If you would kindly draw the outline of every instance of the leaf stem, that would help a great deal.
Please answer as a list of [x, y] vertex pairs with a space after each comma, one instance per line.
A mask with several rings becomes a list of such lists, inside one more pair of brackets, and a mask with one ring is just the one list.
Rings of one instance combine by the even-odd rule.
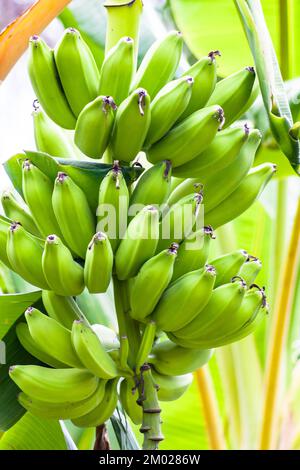
[[260, 449], [270, 449], [274, 447], [275, 443], [275, 437], [278, 427], [278, 417], [279, 411], [278, 406], [280, 386], [280, 379], [282, 370], [282, 363], [284, 356], [284, 349], [286, 342], [288, 329], [291, 315], [294, 291], [296, 287], [297, 269], [300, 258], [300, 198], [299, 198], [293, 229], [291, 234], [288, 252], [283, 272], [282, 282], [279, 287], [277, 300], [275, 304], [275, 310], [273, 314], [273, 324], [270, 339], [269, 354], [266, 371], [266, 376], [262, 427], [260, 439]]
[[203, 406], [203, 411], [206, 423], [207, 431], [210, 443], [211, 450], [222, 450], [226, 449], [226, 445], [221, 421], [220, 419], [216, 396], [211, 377], [207, 366], [204, 366], [196, 371], [195, 374], [197, 381], [198, 389], [202, 400]]

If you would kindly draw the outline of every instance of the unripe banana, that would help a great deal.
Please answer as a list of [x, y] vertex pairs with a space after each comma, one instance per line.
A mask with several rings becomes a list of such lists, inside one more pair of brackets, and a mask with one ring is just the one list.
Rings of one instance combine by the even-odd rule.
[[7, 245], [8, 235], [11, 223], [9, 220], [4, 217], [0, 215], [0, 261], [4, 263], [5, 265], [11, 269], [12, 269], [7, 253]]
[[193, 83], [193, 77], [187, 76], [170, 82], [162, 88], [151, 103], [151, 122], [144, 145], [147, 148], [163, 137], [172, 127], [186, 108], [191, 98]]
[[204, 183], [205, 211], [208, 212], [218, 205], [222, 201], [225, 199], [236, 189], [252, 167], [256, 152], [262, 137], [260, 132], [256, 129], [250, 131], [247, 142], [243, 146], [237, 158], [229, 165], [223, 169], [215, 172], [211, 172], [203, 173], [202, 179]]
[[84, 272], [82, 267], [74, 260], [70, 251], [56, 235], [49, 235], [46, 240], [42, 260], [42, 265], [44, 274], [50, 288], [52, 290], [59, 295], [66, 296], [75, 296], [81, 294], [84, 289]]
[[211, 144], [207, 147], [205, 151], [184, 165], [175, 168], [174, 175], [181, 177], [199, 177], [199, 180], [204, 184], [210, 174], [219, 171], [226, 167], [236, 160], [242, 147], [248, 139], [249, 129], [247, 125], [243, 127], [238, 127], [226, 129], [218, 133], [213, 140]]
[[97, 232], [94, 236], [88, 247], [84, 267], [84, 282], [90, 293], [101, 293], [106, 292], [110, 283], [112, 275], [113, 259], [113, 252], [109, 241], [106, 235], [102, 232]]
[[77, 354], [84, 366], [96, 376], [103, 379], [109, 379], [117, 377], [119, 375], [118, 370], [114, 361], [106, 351], [95, 332], [81, 320], [77, 320], [73, 323], [72, 332], [72, 340], [73, 346]]
[[152, 377], [154, 382], [158, 387], [158, 399], [161, 401], [173, 401], [178, 399], [184, 394], [191, 384], [193, 380], [193, 374], [186, 374], [178, 376], [163, 375], [156, 372], [157, 371], [152, 370]]
[[98, 90], [99, 74], [96, 62], [89, 48], [78, 31], [73, 28], [68, 28], [56, 46], [54, 52], [55, 62], [64, 91], [71, 109], [77, 118], [85, 105], [96, 98], [98, 94]]
[[223, 108], [226, 118], [225, 125], [226, 127], [239, 118], [243, 114], [245, 113], [248, 108], [252, 103], [250, 99], [255, 79], [255, 71], [253, 67], [247, 67], [233, 74], [218, 82], [213, 93], [208, 101], [207, 106], [215, 105], [217, 104]]
[[52, 199], [53, 209], [64, 239], [67, 243], [71, 250], [79, 256], [84, 259], [87, 247], [95, 231], [95, 220], [87, 201], [85, 194], [72, 180], [66, 173], [59, 172], [55, 181]]
[[230, 283], [231, 279], [238, 274], [241, 268], [246, 261], [248, 257], [248, 253], [244, 250], [237, 250], [221, 256], [209, 262], [215, 267], [217, 274], [215, 284], [215, 288], [220, 286], [224, 284]]
[[117, 105], [121, 104], [124, 99], [128, 96], [135, 68], [134, 45], [134, 41], [129, 37], [122, 37], [114, 47], [110, 49], [105, 58], [101, 69], [99, 87], [98, 91], [99, 95], [108, 95], [113, 97]]
[[233, 192], [217, 206], [210, 211], [205, 213], [205, 223], [211, 224], [216, 228], [224, 224], [237, 217], [251, 206], [255, 200], [259, 197], [261, 193], [269, 181], [276, 171], [276, 165], [269, 163], [265, 163], [252, 169], [234, 192]]
[[171, 193], [170, 196], [167, 201], [167, 204], [169, 207], [174, 205], [180, 201], [180, 200], [189, 196], [193, 193], [197, 193], [199, 192], [203, 195], [202, 193], [203, 187], [202, 183], [199, 182], [199, 178], [186, 178], [188, 179], [183, 179], [183, 181], [179, 184], [176, 187]]
[[34, 132], [35, 143], [38, 151], [44, 152], [52, 156], [64, 158], [76, 158], [75, 152], [65, 132], [51, 120], [43, 110], [37, 106], [36, 101], [34, 103], [34, 110], [32, 114], [33, 118]]
[[52, 199], [53, 185], [52, 181], [34, 165], [29, 160], [25, 160], [23, 164], [22, 173], [22, 188], [25, 200], [30, 210], [34, 220], [41, 234], [45, 237], [53, 233], [60, 235], [60, 229], [53, 210], [51, 199]]
[[212, 228], [208, 226], [192, 233], [180, 244], [177, 256], [174, 266], [172, 281], [174, 281], [188, 272], [196, 270], [204, 266], [208, 259], [209, 253], [210, 242], [212, 238], [215, 238]]
[[144, 89], [138, 88], [129, 95], [121, 104], [118, 109], [116, 114], [115, 123], [110, 142], [110, 147], [112, 151], [114, 158], [121, 161], [129, 162], [135, 159], [138, 153], [142, 148], [145, 139], [151, 122], [150, 99], [148, 92]]
[[70, 367], [67, 364], [63, 363], [56, 359], [51, 355], [47, 353], [43, 350], [39, 348], [37, 344], [34, 340], [31, 335], [27, 324], [21, 322], [16, 325], [16, 332], [18, 339], [25, 350], [40, 361], [54, 368], [66, 368]]
[[96, 99], [86, 105], [79, 114], [76, 125], [74, 139], [76, 145], [84, 154], [92, 158], [97, 159], [101, 158], [108, 145], [114, 122], [114, 111], [117, 109], [112, 96], [98, 96]]
[[[109, 171], [100, 184], [97, 215], [97, 231], [105, 232], [109, 238], [113, 251], [116, 251], [121, 239], [123, 236], [127, 226], [127, 217], [129, 202], [129, 192], [120, 166], [118, 161], [115, 161], [111, 170]], [[108, 221], [107, 217], [108, 217], [113, 207], [114, 212], [111, 217], [114, 217], [114, 224], [112, 227], [108, 222], [112, 220], [112, 218]]]
[[73, 402], [77, 402], [85, 399], [92, 395], [96, 390], [98, 386], [99, 380], [88, 371], [81, 369], [53, 369], [40, 366], [30, 365], [17, 365], [10, 367], [9, 372], [10, 377], [24, 393], [36, 399], [52, 403]]
[[75, 129], [76, 119], [69, 105], [63, 90], [56, 66], [53, 52], [41, 38], [35, 35], [30, 38], [29, 45], [29, 58], [28, 69], [33, 89], [40, 103], [47, 114], [52, 120], [60, 126], [67, 129]]
[[124, 409], [126, 413], [134, 424], [139, 425], [143, 422], [143, 412], [142, 407], [137, 402], [137, 391], [135, 381], [131, 378], [127, 378], [123, 379], [120, 385], [119, 395], [121, 404]]
[[156, 250], [159, 236], [159, 214], [157, 209], [151, 206], [147, 206], [142, 210], [132, 219], [120, 244], [115, 257], [115, 264], [117, 276], [121, 280], [125, 280], [135, 276], [142, 265], [144, 263], [153, 256]]
[[118, 400], [118, 396], [117, 387], [119, 379], [110, 380], [106, 384], [104, 398], [97, 407], [96, 407], [90, 412], [83, 416], [76, 419], [72, 420], [73, 424], [79, 427], [95, 427], [100, 425], [106, 422], [110, 418], [114, 411], [117, 405]]
[[163, 160], [170, 159], [174, 168], [184, 164], [194, 158], [206, 149], [212, 141], [218, 130], [222, 125], [224, 118], [223, 110], [218, 106], [210, 106], [197, 111], [188, 117], [176, 126], [166, 135], [147, 150], [147, 158], [153, 164]]
[[142, 174], [138, 180], [130, 199], [130, 207], [136, 204], [147, 205], [151, 204], [158, 206], [165, 203], [170, 193], [172, 166], [169, 160], [158, 163], [151, 167]]
[[158, 328], [164, 331], [172, 332], [183, 328], [188, 324], [196, 317], [200, 315], [202, 311], [210, 300], [214, 285], [216, 273], [213, 266], [208, 265], [203, 268], [186, 274], [171, 284], [164, 293], [154, 311], [152, 317], [157, 324]]
[[149, 361], [158, 373], [166, 375], [183, 375], [192, 372], [206, 364], [213, 355], [213, 351], [210, 349], [188, 349], [177, 345], [167, 339], [156, 344], [153, 348], [150, 356], [149, 357]]
[[25, 312], [25, 316], [30, 334], [37, 345], [37, 347], [48, 355], [53, 357], [57, 360], [68, 366], [78, 368], [84, 367], [73, 349], [71, 338], [71, 332], [55, 320], [42, 313], [37, 309], [30, 306]]
[[172, 277], [174, 265], [177, 253], [178, 245], [174, 243], [170, 247], [169, 249], [164, 250], [144, 263], [137, 275], [132, 281], [130, 288], [130, 314], [133, 319], [140, 321], [145, 321], [145, 318], [152, 313], [160, 298], [164, 291], [167, 287]]
[[262, 265], [261, 261], [257, 258], [251, 255], [248, 255], [248, 259], [246, 261], [241, 267], [238, 273], [238, 275], [242, 277], [249, 287], [252, 285], [255, 280], [260, 271], [261, 271]]
[[222, 316], [227, 315], [227, 312], [232, 312], [236, 310], [240, 307], [246, 291], [246, 285], [243, 280], [237, 279], [232, 282], [221, 286], [215, 289], [206, 305], [194, 319], [184, 327], [176, 330], [175, 334], [168, 335], [172, 341], [184, 347], [195, 347], [190, 345], [193, 340], [197, 341], [200, 336], [205, 338], [205, 332], [216, 320]]
[[2, 206], [6, 216], [13, 221], [19, 222], [23, 226], [25, 230], [38, 237], [42, 236], [41, 235], [31, 215], [25, 208], [20, 205], [14, 196], [10, 191], [3, 191], [1, 199]]
[[13, 270], [21, 276], [28, 282], [42, 289], [49, 289], [49, 286], [44, 275], [42, 267], [42, 258], [43, 250], [41, 245], [38, 240], [34, 236], [27, 232], [25, 230], [19, 223], [12, 223], [9, 229], [6, 249], [9, 262]]
[[156, 335], [156, 325], [154, 321], [150, 320], [145, 326], [135, 359], [134, 364], [134, 369], [137, 375], [140, 371], [142, 374], [143, 367], [147, 362], [148, 357], [151, 351]]
[[153, 100], [160, 89], [173, 78], [177, 69], [181, 57], [183, 42], [181, 33], [177, 31], [171, 31], [162, 39], [155, 42], [149, 49], [145, 55], [141, 64], [132, 83], [131, 90], [141, 87], [145, 88], [148, 92], [152, 100]]
[[97, 389], [94, 394], [82, 401], [72, 402], [68, 401], [61, 403], [54, 403], [38, 400], [22, 392], [19, 394], [18, 399], [19, 403], [28, 411], [35, 416], [46, 419], [64, 420], [77, 418], [93, 410], [103, 400], [105, 391], [105, 381], [100, 381]]
[[157, 249], [158, 252], [169, 247], [172, 242], [180, 243], [185, 238], [189, 236], [195, 226], [195, 231], [198, 231], [199, 225], [202, 221], [202, 215], [201, 204], [203, 199], [201, 190], [199, 192], [189, 195], [181, 199], [164, 215], [160, 224], [160, 238]]
[[63, 296], [59, 295], [52, 291], [43, 290], [42, 294], [42, 298], [44, 306], [49, 316], [57, 321], [65, 327], [71, 330], [74, 320], [84, 320], [84, 316], [78, 305], [74, 299], [70, 296]]
[[194, 112], [204, 107], [205, 106], [215, 87], [217, 80], [216, 62], [215, 57], [221, 55], [218, 50], [209, 52], [208, 56], [203, 57], [194, 64], [185, 72], [183, 76], [191, 76], [194, 80], [194, 84], [192, 89], [192, 93], [190, 101], [187, 107], [179, 119], [180, 122]]

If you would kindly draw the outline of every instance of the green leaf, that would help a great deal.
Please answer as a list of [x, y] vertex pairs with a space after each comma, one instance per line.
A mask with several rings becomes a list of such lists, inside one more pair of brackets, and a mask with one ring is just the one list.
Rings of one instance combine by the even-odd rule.
[[2, 339], [12, 326], [28, 307], [34, 304], [41, 296], [41, 290], [27, 293], [9, 294], [0, 295], [0, 339]]
[[293, 125], [292, 114], [289, 105], [276, 55], [259, 0], [235, 0], [236, 5], [241, 18], [252, 53], [255, 62], [257, 74], [264, 103], [269, 119], [270, 126], [275, 139], [297, 174], [300, 174], [300, 149], [299, 140], [294, 139], [290, 132]]
[[[4, 163], [4, 167], [16, 190], [22, 195], [22, 164], [26, 157], [54, 182], [58, 172], [62, 171], [68, 174], [74, 181], [84, 192], [93, 211], [96, 211], [98, 203], [98, 195], [100, 183], [107, 173], [112, 168], [112, 164], [107, 164], [95, 162], [83, 161], [55, 158], [43, 152], [31, 151], [25, 151], [25, 154], [18, 154], [13, 156]], [[122, 171], [128, 184], [132, 183], [143, 172], [143, 168], [137, 165], [122, 167]]]
[[17, 423], [4, 434], [0, 441], [0, 450], [67, 450], [66, 442], [59, 422], [54, 420], [47, 420], [36, 417], [27, 412]]
[[133, 432], [128, 421], [124, 415], [118, 406], [116, 410], [110, 419], [111, 424], [120, 450], [139, 450], [140, 448], [137, 442]]

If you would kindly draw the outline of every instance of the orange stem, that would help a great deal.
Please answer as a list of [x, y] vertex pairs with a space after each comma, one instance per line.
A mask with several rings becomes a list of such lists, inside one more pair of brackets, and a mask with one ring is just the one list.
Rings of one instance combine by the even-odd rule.
[[260, 449], [273, 449], [276, 445], [275, 439], [278, 428], [278, 415], [279, 409], [278, 404], [279, 398], [281, 371], [284, 352], [292, 308], [293, 298], [295, 290], [297, 277], [297, 269], [300, 258], [300, 198], [299, 200], [293, 228], [290, 240], [287, 257], [280, 286], [273, 316], [273, 323], [270, 340], [269, 354], [266, 372], [266, 376], [262, 428], [260, 439]]
[[3, 81], [11, 69], [20, 57], [25, 51], [28, 45], [29, 37], [35, 34], [40, 34], [45, 28], [64, 8], [71, 0], [38, 0], [21, 15], [8, 25], [0, 34], [0, 82]]
[[213, 450], [224, 450], [226, 447], [223, 431], [218, 409], [217, 401], [211, 377], [207, 365], [196, 371], [195, 374], [197, 381], [198, 388], [201, 398], [203, 406], [203, 412], [206, 423], [207, 432], [210, 443], [210, 448]]

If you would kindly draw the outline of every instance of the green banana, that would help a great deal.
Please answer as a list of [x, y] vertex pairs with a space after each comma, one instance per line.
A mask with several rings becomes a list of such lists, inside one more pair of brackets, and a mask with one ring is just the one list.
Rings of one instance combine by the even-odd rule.
[[10, 219], [14, 221], [18, 222], [23, 226], [25, 230], [38, 237], [42, 236], [41, 235], [30, 213], [23, 207], [19, 203], [14, 196], [10, 191], [3, 191], [1, 199], [2, 206], [6, 216]]
[[113, 264], [113, 252], [109, 241], [106, 235], [102, 232], [97, 232], [94, 236], [88, 247], [84, 267], [84, 278], [85, 284], [90, 293], [99, 293], [106, 292], [111, 281]]
[[212, 141], [218, 131], [222, 126], [224, 118], [223, 109], [219, 106], [215, 105], [204, 108], [195, 112], [173, 128], [161, 139], [148, 149], [147, 154], [148, 160], [153, 164], [163, 160], [170, 159], [174, 168], [184, 164], [193, 159], [207, 148]]
[[110, 148], [115, 159], [126, 162], [130, 162], [135, 159], [138, 153], [142, 148], [145, 139], [151, 122], [150, 99], [148, 92], [144, 88], [139, 88], [134, 91], [122, 102], [117, 111], [113, 130], [110, 142]]
[[28, 411], [35, 416], [46, 419], [64, 420], [77, 418], [93, 410], [103, 400], [105, 391], [105, 381], [100, 381], [97, 390], [90, 396], [82, 401], [72, 402], [69, 401], [61, 403], [53, 403], [36, 399], [22, 392], [19, 394], [18, 399], [19, 403]]
[[164, 214], [159, 226], [160, 232], [160, 238], [157, 249], [157, 252], [167, 248], [173, 242], [180, 243], [185, 238], [190, 235], [194, 227], [197, 233], [200, 222], [202, 225], [203, 212], [201, 209], [201, 205], [203, 198], [201, 188], [200, 191], [182, 198], [175, 204], [169, 208], [169, 204], [166, 209], [170, 209]]
[[159, 236], [159, 212], [154, 206], [145, 206], [131, 221], [128, 226], [123, 239], [122, 239], [115, 256], [115, 262], [116, 274], [120, 280], [125, 280], [135, 276], [142, 265], [144, 263], [153, 256], [156, 250]]
[[158, 373], [165, 375], [183, 375], [192, 372], [206, 364], [211, 358], [214, 352], [210, 349], [188, 349], [177, 345], [167, 339], [158, 343], [154, 346], [150, 355], [148, 361]]
[[179, 118], [179, 122], [184, 119], [194, 112], [204, 107], [216, 86], [217, 78], [216, 56], [220, 56], [220, 53], [217, 49], [216, 51], [212, 51], [206, 56], [200, 59], [185, 72], [184, 72], [183, 76], [191, 76], [194, 81], [191, 98], [187, 107]]
[[262, 265], [261, 261], [257, 258], [251, 255], [248, 255], [248, 259], [246, 261], [241, 267], [238, 273], [238, 275], [242, 277], [249, 287], [252, 285], [255, 280], [260, 271], [261, 271]]
[[99, 95], [107, 95], [113, 97], [117, 105], [120, 105], [123, 100], [128, 96], [132, 79], [134, 74], [135, 67], [134, 46], [134, 41], [129, 37], [122, 37], [114, 47], [110, 49], [105, 58], [101, 69], [99, 86], [98, 91]]
[[164, 375], [160, 374], [153, 370], [152, 371], [152, 377], [155, 384], [158, 388], [157, 394], [160, 401], [173, 401], [178, 399], [184, 394], [191, 384], [193, 380], [193, 374], [187, 374], [176, 376]]
[[9, 262], [13, 270], [28, 282], [42, 289], [49, 289], [49, 286], [44, 275], [42, 267], [42, 258], [43, 250], [41, 244], [34, 236], [29, 233], [18, 223], [11, 223], [8, 233], [7, 246], [6, 250]]
[[11, 221], [0, 215], [0, 261], [4, 263], [8, 268], [12, 269], [12, 267], [8, 258], [7, 251], [7, 246], [8, 234], [10, 229]]
[[181, 199], [191, 195], [192, 193], [196, 193], [200, 191], [200, 194], [202, 194], [203, 187], [202, 183], [199, 182], [199, 178], [189, 178], [185, 179], [179, 184], [176, 187], [171, 193], [167, 201], [167, 205], [170, 207], [179, 202]]
[[100, 425], [106, 422], [110, 418], [114, 411], [117, 405], [118, 399], [118, 394], [117, 387], [119, 379], [115, 379], [107, 382], [106, 384], [104, 397], [100, 404], [87, 414], [80, 417], [72, 420], [73, 424], [79, 427], [95, 427]]
[[208, 212], [229, 196], [239, 185], [246, 176], [248, 172], [251, 168], [255, 157], [256, 151], [261, 141], [261, 133], [255, 129], [250, 131], [247, 142], [243, 146], [237, 158], [229, 165], [223, 169], [212, 173], [208, 172], [201, 177], [204, 184], [205, 207], [205, 211]]
[[135, 365], [134, 369], [136, 374], [142, 371], [142, 367], [147, 361], [149, 355], [151, 351], [156, 335], [156, 325], [154, 321], [149, 321], [146, 325], [142, 335], [142, 338], [140, 342], [139, 348], [136, 355], [135, 361]]
[[145, 321], [145, 318], [152, 313], [160, 298], [164, 291], [167, 287], [172, 277], [174, 265], [177, 253], [178, 245], [174, 243], [170, 247], [169, 249], [164, 250], [144, 263], [137, 275], [132, 281], [130, 289], [130, 314], [133, 319], [140, 321]]
[[59, 295], [66, 296], [75, 296], [81, 294], [84, 289], [84, 269], [74, 260], [70, 251], [56, 235], [49, 235], [46, 240], [42, 260], [42, 265], [44, 274], [50, 288], [52, 290]]
[[158, 206], [165, 203], [170, 193], [171, 180], [172, 166], [170, 161], [166, 160], [151, 167], [140, 176], [130, 198], [130, 205], [131, 207], [136, 204], [147, 205], [151, 204]]
[[[248, 139], [249, 129], [246, 124], [242, 127], [236, 127], [223, 130], [217, 134], [210, 145], [202, 153], [185, 164], [175, 168], [174, 175], [181, 177], [199, 177], [200, 181], [204, 183], [207, 178], [209, 173], [214, 173], [225, 168], [236, 160], [243, 146]], [[205, 177], [204, 181], [201, 180]]]
[[16, 365], [10, 367], [9, 372], [10, 377], [24, 393], [36, 399], [52, 403], [73, 402], [81, 401], [92, 395], [96, 390], [98, 386], [99, 380], [88, 371], [74, 368], [70, 369], [54, 369], [33, 365]]
[[145, 148], [149, 147], [163, 137], [172, 127], [186, 108], [191, 98], [193, 83], [193, 77], [187, 76], [170, 82], [162, 88], [151, 103], [151, 122], [144, 145]]
[[212, 209], [212, 210], [205, 213], [205, 224], [211, 224], [216, 228], [224, 224], [237, 217], [251, 206], [253, 203], [259, 196], [269, 181], [276, 171], [276, 165], [269, 163], [265, 163], [251, 169], [249, 173], [236, 189], [225, 199], [217, 206]]
[[109, 379], [117, 377], [119, 375], [117, 367], [114, 361], [106, 351], [95, 332], [81, 320], [77, 320], [73, 323], [72, 332], [72, 340], [73, 346], [77, 354], [84, 366], [96, 376], [103, 379]]
[[143, 411], [141, 406], [137, 403], [137, 399], [136, 392], [137, 391], [136, 386], [134, 379], [130, 378], [126, 378], [121, 381], [119, 393], [120, 402], [126, 413], [134, 424], [139, 425], [142, 423], [143, 417]]
[[39, 360], [44, 363], [54, 368], [68, 368], [68, 365], [56, 359], [51, 355], [46, 352], [42, 349], [38, 347], [37, 343], [34, 340], [31, 335], [27, 324], [22, 322], [17, 324], [16, 329], [16, 333], [19, 341], [25, 350], [31, 354], [31, 355]]
[[102, 157], [108, 145], [114, 122], [114, 112], [116, 108], [115, 102], [111, 96], [99, 96], [84, 107], [78, 117], [75, 130], [74, 141], [78, 148], [86, 155], [97, 160]]
[[65, 327], [71, 330], [74, 320], [84, 320], [84, 316], [78, 305], [74, 299], [70, 296], [63, 296], [59, 295], [52, 291], [47, 290], [43, 290], [42, 294], [42, 298], [44, 306], [47, 312], [50, 317], [57, 321]]
[[237, 250], [221, 256], [209, 262], [215, 267], [217, 274], [215, 284], [215, 288], [221, 286], [222, 284], [226, 284], [230, 282], [232, 278], [238, 274], [240, 269], [246, 261], [248, 257], [248, 253], [244, 250]]
[[192, 232], [179, 246], [176, 260], [174, 266], [172, 281], [174, 281], [188, 272], [196, 270], [204, 266], [208, 258], [211, 239], [215, 238], [212, 228], [209, 225], [195, 232]]
[[36, 101], [34, 103], [34, 110], [32, 114], [33, 117], [34, 133], [35, 142], [37, 150], [56, 157], [67, 158], [76, 158], [75, 152], [65, 132], [51, 120], [43, 110], [37, 106]]
[[216, 273], [213, 266], [207, 265], [203, 268], [186, 274], [172, 283], [163, 294], [152, 315], [153, 320], [157, 323], [157, 327], [161, 330], [171, 332], [182, 329], [196, 317], [200, 315], [202, 311], [210, 300], [213, 290]]
[[250, 99], [254, 84], [256, 75], [253, 67], [247, 67], [233, 74], [218, 82], [214, 91], [207, 102], [207, 106], [215, 105], [217, 104], [223, 108], [226, 118], [225, 127], [229, 126], [243, 114], [245, 113], [252, 103]]
[[29, 55], [28, 70], [32, 86], [37, 97], [40, 103], [47, 114], [55, 123], [64, 128], [69, 129], [75, 129], [76, 119], [69, 105], [63, 90], [56, 66], [53, 52], [40, 37], [35, 35], [30, 38], [29, 45]]
[[25, 316], [30, 334], [39, 349], [40, 349], [48, 355], [53, 357], [60, 362], [71, 367], [82, 368], [83, 366], [73, 348], [71, 338], [71, 332], [55, 320], [42, 313], [37, 309], [30, 306], [25, 312]]
[[177, 31], [171, 31], [163, 38], [158, 40], [150, 47], [145, 55], [132, 83], [131, 90], [141, 87], [145, 88], [148, 92], [152, 100], [153, 100], [160, 89], [173, 78], [177, 69], [181, 57], [183, 42], [181, 33]]
[[242, 302], [246, 291], [246, 285], [242, 279], [234, 279], [234, 282], [223, 285], [213, 290], [209, 300], [196, 317], [182, 328], [176, 330], [174, 334], [168, 335], [172, 341], [184, 347], [190, 347], [190, 341], [196, 340], [200, 335], [205, 337], [205, 333], [217, 319], [230, 313], [238, 309]]
[[[120, 166], [118, 161], [114, 161], [113, 167], [106, 175], [100, 184], [97, 214], [97, 230], [106, 233], [109, 238], [113, 251], [116, 251], [121, 239], [123, 236], [127, 226], [127, 217], [129, 202], [129, 191]], [[114, 222], [113, 226], [109, 225], [113, 218]], [[114, 212], [111, 213], [112, 207]]]
[[87, 201], [85, 194], [72, 180], [66, 173], [59, 172], [55, 182], [52, 197], [52, 201], [53, 209], [64, 239], [72, 251], [77, 255], [84, 259], [87, 247], [91, 239], [95, 232], [95, 220]]
[[29, 160], [25, 160], [22, 169], [22, 188], [25, 200], [30, 210], [34, 220], [41, 234], [45, 237], [53, 233], [55, 233], [60, 236], [61, 232], [52, 207], [52, 201], [51, 203], [53, 188], [53, 184], [51, 180], [34, 165]]
[[99, 72], [94, 58], [91, 51], [78, 31], [73, 28], [68, 28], [56, 46], [54, 52], [55, 62], [64, 91], [71, 109], [77, 118], [85, 105], [96, 98], [98, 93]]

